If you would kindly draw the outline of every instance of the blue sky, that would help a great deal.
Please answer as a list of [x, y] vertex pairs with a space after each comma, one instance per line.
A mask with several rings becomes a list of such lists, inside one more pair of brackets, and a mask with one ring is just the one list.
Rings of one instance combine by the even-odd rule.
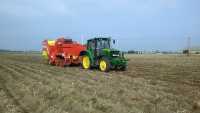
[[193, 46], [200, 46], [200, 0], [0, 0], [0, 49], [25, 50], [41, 50], [41, 41], [46, 38], [53, 39], [60, 36], [69, 36], [78, 42], [83, 36], [85, 40], [97, 36], [110, 36], [117, 40], [117, 46], [119, 49], [126, 50], [132, 49], [141, 50], [178, 50], [186, 47], [187, 37], [191, 37]]

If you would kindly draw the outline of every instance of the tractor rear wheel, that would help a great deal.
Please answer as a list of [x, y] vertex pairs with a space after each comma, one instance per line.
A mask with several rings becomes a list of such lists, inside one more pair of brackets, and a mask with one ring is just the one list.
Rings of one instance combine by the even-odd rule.
[[85, 69], [90, 69], [91, 64], [89, 56], [85, 55], [82, 57], [82, 68]]
[[99, 67], [100, 71], [104, 72], [108, 72], [109, 71], [111, 66], [110, 63], [109, 59], [107, 58], [104, 58], [100, 59], [99, 63]]

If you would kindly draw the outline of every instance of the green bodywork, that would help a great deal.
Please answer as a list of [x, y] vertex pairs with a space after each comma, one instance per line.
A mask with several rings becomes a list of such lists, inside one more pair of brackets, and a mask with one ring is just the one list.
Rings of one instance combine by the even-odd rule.
[[[98, 66], [99, 64], [99, 60], [104, 57], [107, 57], [105, 58], [109, 59], [111, 66], [111, 68], [122, 68], [127, 66], [127, 58], [126, 60], [123, 54], [123, 53], [116, 49], [111, 48], [111, 38], [94, 38], [87, 41], [87, 50], [81, 53], [82, 55], [86, 55], [89, 56], [91, 62], [91, 66], [94, 67]], [[99, 46], [98, 47], [98, 43], [102, 43], [101, 42], [107, 43], [103, 46], [101, 45]], [[89, 43], [94, 43], [93, 45]]]

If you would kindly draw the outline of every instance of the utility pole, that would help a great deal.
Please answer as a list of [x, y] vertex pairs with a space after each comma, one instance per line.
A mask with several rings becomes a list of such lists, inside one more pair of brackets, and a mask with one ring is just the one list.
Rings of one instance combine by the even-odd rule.
[[81, 35], [81, 44], [84, 44], [84, 37], [85, 36]]
[[188, 49], [187, 55], [190, 56], [191, 46], [191, 37], [188, 37], [187, 44], [187, 51]]

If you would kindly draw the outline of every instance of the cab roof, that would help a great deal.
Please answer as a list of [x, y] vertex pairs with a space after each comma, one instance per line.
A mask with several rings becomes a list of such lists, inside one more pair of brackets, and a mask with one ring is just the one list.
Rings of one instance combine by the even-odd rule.
[[94, 37], [96, 38], [92, 38], [87, 41], [96, 40], [111, 40], [111, 37]]

